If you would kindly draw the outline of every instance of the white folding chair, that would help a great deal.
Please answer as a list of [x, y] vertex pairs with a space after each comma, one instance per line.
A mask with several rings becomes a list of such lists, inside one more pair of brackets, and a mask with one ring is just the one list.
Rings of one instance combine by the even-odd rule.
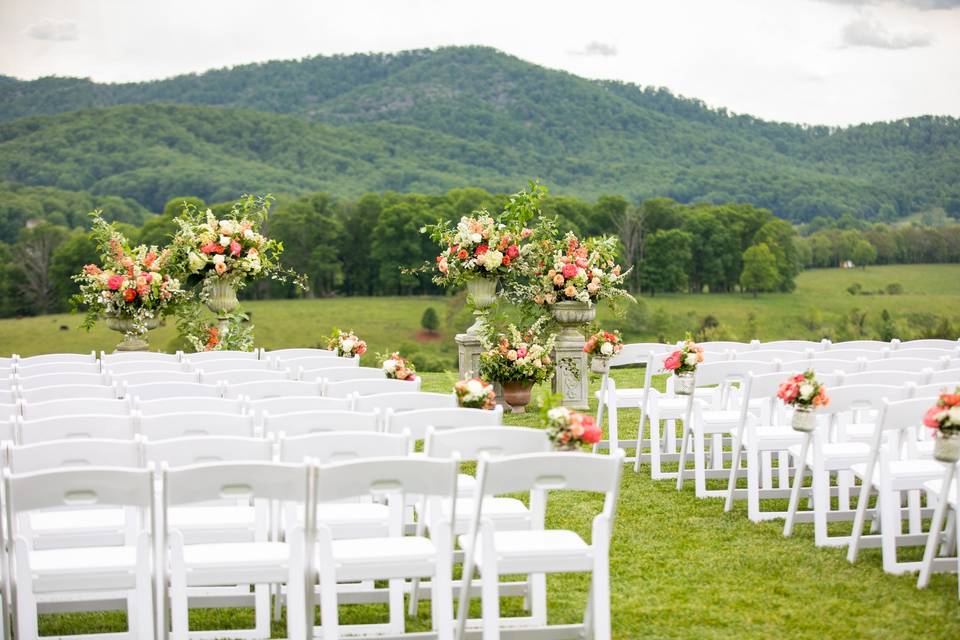
[[136, 433], [136, 423], [134, 417], [128, 413], [119, 415], [97, 414], [67, 414], [37, 419], [18, 418], [16, 429], [16, 441], [21, 444], [32, 444], [54, 440], [95, 439], [132, 440]]
[[266, 360], [253, 360], [245, 359], [241, 361], [234, 359], [226, 359], [224, 360], [211, 360], [195, 363], [197, 368], [201, 370], [205, 374], [214, 374], [224, 372], [230, 372], [238, 370], [248, 371], [277, 370], [285, 370], [291, 368], [285, 366], [281, 367], [274, 366], [273, 362]]
[[[597, 640], [611, 640], [611, 628], [609, 551], [623, 459], [622, 450], [614, 454], [601, 456], [584, 453], [545, 453], [481, 459], [478, 471], [478, 495], [468, 535], [459, 537], [460, 545], [465, 551], [463, 579], [472, 579], [475, 566], [481, 574], [482, 610], [482, 633], [484, 640], [499, 639], [501, 629], [499, 576], [506, 574], [532, 574], [539, 576], [550, 573], [591, 572], [589, 603], [581, 633]], [[585, 542], [575, 531], [544, 528], [548, 491], [552, 493], [561, 490], [585, 491], [605, 494], [603, 510], [593, 521], [590, 543]], [[483, 515], [483, 499], [488, 497], [529, 491], [532, 522], [528, 530], [499, 530]], [[546, 590], [535, 589], [532, 595], [530, 623], [542, 628], [546, 627]], [[463, 638], [470, 597], [462, 597], [459, 601], [457, 638]]]
[[395, 412], [432, 408], [453, 408], [458, 406], [456, 395], [452, 393], [439, 393], [431, 392], [409, 393], [401, 392], [397, 393], [383, 393], [356, 397], [351, 400], [353, 411], [367, 412], [377, 409], [384, 411], [391, 409]]
[[894, 351], [889, 353], [887, 358], [895, 360], [907, 358], [922, 359], [928, 359], [934, 362], [940, 362], [944, 358], [956, 357], [960, 356], [960, 352], [955, 348], [951, 349], [927, 348], [914, 348], [903, 351]]
[[138, 432], [150, 441], [197, 436], [219, 436], [252, 437], [256, 436], [252, 414], [235, 414], [204, 412], [175, 412], [163, 414], [143, 415], [138, 411], [134, 411]]
[[735, 360], [747, 360], [753, 362], [758, 362], [771, 363], [777, 361], [786, 361], [809, 360], [814, 357], [814, 352], [810, 351], [802, 352], [787, 350], [778, 350], [769, 349], [735, 353]]
[[16, 385], [22, 390], [29, 390], [46, 387], [55, 387], [61, 385], [77, 386], [82, 385], [96, 386], [100, 385], [109, 386], [110, 382], [105, 374], [98, 373], [50, 373], [26, 377], [16, 376]]
[[263, 412], [263, 429], [266, 434], [272, 434], [277, 436], [292, 437], [318, 433], [353, 431], [376, 432], [380, 430], [381, 420], [379, 409], [367, 413], [341, 410], [314, 410], [288, 413], [273, 414], [268, 411]]
[[146, 400], [134, 399], [133, 408], [143, 415], [148, 416], [169, 413], [173, 411], [180, 413], [196, 413], [243, 414], [246, 408], [246, 402], [241, 398], [230, 398], [190, 396], [186, 397], [180, 397], [160, 398], [152, 400]]
[[346, 380], [369, 379], [386, 379], [386, 375], [383, 369], [379, 368], [354, 366], [352, 367], [339, 367], [305, 370], [299, 371], [299, 379], [309, 381], [323, 380], [328, 383], [333, 382], [340, 382]]
[[[919, 569], [921, 562], [898, 561], [897, 546], [922, 546], [928, 537], [922, 532], [920, 500], [925, 482], [941, 478], [943, 466], [931, 458], [907, 458], [905, 440], [914, 437], [913, 430], [922, 426], [923, 415], [937, 400], [936, 396], [883, 403], [867, 462], [852, 465], [853, 472], [862, 482], [847, 557], [850, 562], [856, 561], [859, 548], [881, 546], [884, 572], [898, 574]], [[870, 494], [876, 490], [880, 535], [863, 535]], [[904, 494], [908, 495], [906, 514], [902, 508]], [[908, 522], [908, 532], [902, 530], [905, 515]]]
[[[794, 519], [797, 514], [800, 488], [803, 482], [805, 472], [809, 467], [812, 476], [811, 495], [816, 546], [846, 546], [849, 541], [849, 535], [831, 536], [828, 531], [827, 521], [851, 520], [855, 515], [850, 506], [850, 493], [853, 488], [852, 465], [869, 461], [870, 445], [862, 441], [847, 441], [842, 436], [845, 420], [861, 424], [857, 414], [876, 414], [885, 400], [894, 401], [904, 399], [910, 391], [910, 386], [852, 385], [834, 387], [828, 390], [829, 405], [817, 409], [818, 425], [813, 432], [805, 435], [802, 444], [790, 446], [789, 451], [796, 467], [784, 530], [784, 536], [792, 535]], [[830, 480], [834, 473], [837, 477], [837, 509], [832, 509]], [[873, 425], [870, 433], [877, 428]]]
[[31, 420], [69, 415], [130, 415], [131, 409], [131, 404], [127, 399], [107, 398], [75, 398], [59, 400], [51, 400], [39, 402], [21, 402], [19, 411], [25, 419]]
[[[452, 547], [451, 524], [440, 521], [440, 508], [430, 509], [433, 537], [404, 536], [403, 514], [407, 495], [424, 495], [433, 506], [445, 498], [451, 500], [456, 493], [457, 462], [423, 458], [385, 457], [320, 466], [316, 473], [316, 493], [318, 504], [367, 497], [386, 499], [390, 510], [389, 535], [355, 539], [336, 539], [328, 526], [319, 526], [317, 534], [317, 565], [319, 574], [321, 614], [321, 636], [326, 640], [341, 638], [338, 614], [338, 582], [389, 580], [389, 621], [384, 625], [367, 625], [356, 631], [388, 633], [398, 635], [404, 633], [403, 579], [430, 577], [433, 593], [431, 610], [434, 629], [439, 640], [453, 640]], [[354, 631], [346, 626], [345, 633]]]
[[[248, 351], [222, 350], [215, 350], [211, 351], [192, 353], [183, 353], [182, 360], [202, 369], [202, 364], [210, 362], [228, 360], [238, 361], [255, 361], [259, 359], [259, 354], [258, 350]], [[236, 363], [241, 366], [241, 362]]]
[[182, 357], [182, 352], [177, 352], [172, 354], [168, 353], [143, 351], [131, 352], [121, 352], [107, 353], [101, 350], [99, 358], [104, 368], [111, 367], [119, 364], [132, 363], [154, 363], [158, 365], [175, 364], [179, 364], [183, 362]]
[[285, 349], [267, 350], [261, 350], [260, 358], [265, 359], [285, 362], [309, 358], [320, 359], [320, 358], [329, 359], [338, 357], [336, 351], [316, 348], [283, 348]]
[[861, 371], [864, 363], [862, 359], [856, 358], [846, 359], [837, 356], [840, 354], [830, 354], [831, 358], [821, 357], [816, 357], [818, 353], [814, 353], [814, 358], [807, 360], [789, 360], [781, 361], [780, 368], [781, 371], [803, 371], [810, 368], [814, 368], [818, 371], [829, 372], [857, 373]]
[[[937, 503], [932, 517], [924, 554], [918, 577], [917, 588], [922, 589], [928, 586], [931, 573], [936, 569], [960, 573], [960, 552], [952, 559], [935, 557], [942, 542], [949, 553], [951, 548], [955, 551], [958, 538], [960, 538], [960, 489], [960, 474], [956, 463], [942, 463], [942, 477], [925, 483], [924, 487], [929, 499]], [[948, 531], [943, 532], [943, 521], [948, 508], [953, 511], [947, 525]], [[958, 595], [960, 595], [960, 581], [958, 581]], [[942, 537], [942, 533], [946, 533], [946, 541]]]
[[18, 389], [15, 387], [8, 389], [0, 389], [0, 402], [6, 405], [16, 405], [19, 401]]
[[852, 340], [842, 342], [830, 343], [827, 349], [831, 351], [848, 351], [852, 350], [869, 351], [875, 353], [888, 351], [898, 346], [898, 342], [887, 342], [875, 340]]
[[29, 365], [17, 366], [16, 374], [18, 378], [28, 378], [45, 375], [54, 374], [101, 374], [101, 365], [97, 362], [88, 362], [48, 362]]
[[21, 400], [28, 403], [38, 403], [56, 400], [97, 398], [104, 399], [117, 399], [117, 390], [114, 386], [106, 385], [99, 385], [82, 384], [78, 385], [60, 385], [17, 390]]
[[[171, 617], [171, 639], [187, 640], [188, 635], [211, 637], [254, 638], [270, 638], [269, 585], [288, 584], [287, 636], [292, 640], [305, 640], [304, 583], [307, 543], [302, 530], [289, 530], [285, 542], [269, 541], [267, 521], [258, 521], [255, 541], [232, 542], [228, 540], [187, 545], [183, 532], [171, 527], [164, 528], [162, 549], [169, 565], [169, 598]], [[162, 470], [163, 523], [171, 522], [173, 507], [196, 505], [228, 498], [263, 503], [267, 501], [305, 503], [310, 475], [306, 466], [268, 462], [221, 462]], [[255, 624], [252, 629], [194, 633], [188, 631], [189, 592], [194, 588], [231, 587], [240, 584], [255, 584], [252, 596], [255, 612]]]
[[960, 348], [960, 339], [956, 340], [938, 339], [918, 339], [900, 342], [897, 347], [897, 351], [906, 351], [914, 349], [918, 349], [935, 348], [952, 350]]
[[706, 341], [697, 344], [706, 351], [717, 352], [725, 351], [730, 352], [736, 352], [753, 351], [757, 346], [751, 342], [725, 341]]
[[[7, 520], [14, 527], [10, 534], [14, 544], [16, 593], [15, 614], [18, 640], [34, 640], [38, 638], [38, 600], [75, 602], [82, 593], [85, 600], [115, 600], [119, 593], [126, 601], [128, 632], [109, 637], [142, 640], [154, 637], [153, 594], [152, 583], [153, 469], [127, 469], [97, 466], [13, 475], [6, 471]], [[121, 545], [92, 547], [80, 549], [34, 549], [29, 539], [21, 534], [16, 525], [22, 515], [51, 509], [74, 508], [80, 502], [91, 506], [126, 507], [138, 509], [142, 515], [137, 519], [136, 538]]]
[[830, 348], [828, 350], [814, 353], [814, 359], [842, 359], [846, 360], [861, 359], [866, 361], [885, 360], [891, 351], [885, 349], [881, 350], [849, 348]]
[[[319, 382], [310, 388], [310, 395], [271, 396], [258, 399], [251, 399], [246, 395], [244, 399], [247, 409], [253, 413], [257, 422], [261, 422], [265, 413], [277, 414], [286, 413], [296, 413], [308, 411], [323, 411], [336, 410], [347, 411], [351, 408], [348, 399], [322, 397], [311, 392], [319, 390]], [[233, 389], [230, 393], [242, 393], [245, 389]], [[287, 389], [284, 385], [283, 390]]]
[[947, 369], [933, 371], [929, 376], [927, 383], [929, 384], [938, 383], [955, 383], [960, 384], [960, 368], [953, 368]]
[[412, 381], [389, 379], [369, 379], [349, 380], [327, 383], [324, 388], [324, 395], [331, 397], [345, 398], [351, 396], [363, 396], [392, 393], [408, 393], [415, 394], [420, 391], [422, 379], [418, 378]]
[[16, 364], [18, 370], [22, 367], [31, 367], [38, 364], [55, 363], [96, 363], [97, 359], [95, 351], [87, 353], [58, 353], [44, 354], [27, 357], [17, 357]]
[[863, 371], [873, 371], [877, 370], [911, 372], [921, 372], [925, 370], [937, 370], [946, 368], [947, 359], [937, 360], [909, 358], [888, 359], [878, 360], [868, 360], [863, 363]]
[[123, 385], [121, 389], [122, 398], [131, 398], [135, 402], [188, 397], [219, 398], [223, 397], [223, 386], [216, 384], [206, 384], [183, 382], [159, 382], [150, 384]]
[[195, 371], [171, 370], [150, 370], [115, 374], [111, 372], [111, 378], [121, 386], [126, 385], [150, 385], [158, 383], [184, 383], [195, 384], [199, 382], [199, 374]]
[[498, 406], [492, 410], [465, 408], [439, 408], [419, 409], [396, 412], [388, 408], [385, 413], [384, 419], [385, 431], [389, 433], [400, 433], [405, 430], [409, 432], [414, 441], [424, 439], [428, 429], [432, 428], [437, 431], [470, 427], [502, 426], [503, 406]]
[[289, 368], [294, 371], [302, 370], [307, 371], [336, 368], [359, 367], [360, 359], [356, 358], [328, 357], [304, 357], [306, 358], [282, 359], [278, 359], [272, 360], [276, 366], [281, 367]]
[[291, 379], [290, 370], [254, 369], [236, 369], [207, 373], [200, 364], [200, 382], [206, 384], [213, 384], [234, 385]]
[[755, 347], [757, 351], [774, 350], [804, 352], [808, 351], [817, 352], [822, 351], [827, 348], [828, 343], [824, 341], [800, 340], [777, 340], [779, 341], [761, 342]]
[[175, 360], [148, 360], [144, 361], [138, 360], [125, 360], [103, 364], [103, 371], [114, 377], [133, 373], [161, 371], [166, 372], [182, 372], [191, 371], [189, 363], [180, 362]]
[[930, 371], [912, 372], [881, 370], [850, 373], [842, 373], [841, 384], [845, 386], [854, 385], [872, 384], [885, 385], [899, 385], [909, 383], [917, 385], [924, 385], [930, 374]]
[[311, 396], [320, 397], [321, 382], [307, 382], [285, 379], [265, 380], [227, 384], [224, 390], [225, 397], [234, 398], [242, 397], [249, 402], [270, 399], [284, 400], [290, 397], [306, 397]]

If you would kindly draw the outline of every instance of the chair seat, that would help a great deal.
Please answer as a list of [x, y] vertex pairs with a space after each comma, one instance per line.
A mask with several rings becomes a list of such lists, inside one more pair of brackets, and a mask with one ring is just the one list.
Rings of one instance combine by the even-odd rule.
[[[909, 460], [895, 460], [889, 462], [889, 469], [892, 477], [898, 478], [898, 485], [902, 484], [902, 480], [909, 480], [911, 484], [915, 484], [917, 488], [921, 488], [926, 481], [938, 478], [943, 475], [943, 465], [934, 460], [930, 459], [913, 459]], [[865, 477], [867, 462], [851, 465], [854, 474], [861, 478]], [[872, 485], [879, 485], [879, 464], [873, 472]], [[898, 486], [901, 490], [903, 487]]]
[[[748, 446], [751, 442], [751, 432], [756, 440], [756, 444], [759, 449], [764, 449], [764, 445], [772, 445], [776, 444], [775, 448], [780, 449], [786, 449], [792, 445], [797, 444], [802, 444], [803, 434], [788, 426], [759, 426], [751, 429], [744, 430], [742, 441], [743, 446]], [[730, 433], [735, 436], [739, 433], [740, 429], [739, 427], [730, 428]]]
[[[938, 497], [942, 496], [942, 489], [943, 481], [941, 477], [940, 479], [930, 480], [923, 484], [923, 488], [933, 494], [937, 495]], [[958, 499], [956, 483], [952, 481], [948, 498], [948, 503], [952, 508], [957, 509], [958, 507]], [[941, 476], [942, 474], [942, 465], [941, 467]]]
[[183, 552], [188, 586], [261, 583], [268, 582], [286, 582], [288, 578], [288, 568], [290, 560], [290, 549], [286, 543], [274, 542], [237, 542], [184, 545]]
[[[515, 498], [497, 497], [484, 497], [482, 507], [483, 517], [489, 519], [493, 522], [496, 529], [503, 530], [522, 528], [530, 528], [530, 511], [523, 502]], [[475, 498], [459, 498], [456, 503], [456, 533], [464, 533], [468, 530], [475, 508]], [[441, 504], [441, 513], [444, 519], [449, 519], [451, 512], [451, 503], [448, 499]]]
[[168, 511], [170, 527], [178, 529], [197, 528], [217, 528], [217, 529], [254, 526], [256, 514], [255, 508], [250, 506], [229, 506], [197, 507], [190, 506], [186, 507], [171, 507]]
[[331, 549], [336, 567], [338, 581], [378, 578], [418, 577], [432, 574], [437, 555], [437, 549], [430, 539], [419, 536], [407, 536], [403, 537], [382, 537], [335, 540], [331, 543]]
[[[870, 452], [869, 445], [859, 442], [845, 442], [839, 443], [829, 442], [823, 444], [821, 450], [824, 456], [827, 468], [832, 470], [845, 469], [858, 462], [864, 462], [868, 459]], [[799, 457], [801, 444], [790, 445], [788, 450], [793, 457]], [[809, 447], [805, 463], [811, 467], [813, 463], [813, 447]]]
[[[495, 531], [493, 535], [499, 573], [522, 573], [530, 571], [555, 572], [578, 571], [588, 571], [592, 565], [592, 548], [576, 533], [571, 530], [545, 530]], [[483, 546], [479, 537], [475, 556], [477, 567], [483, 567]], [[465, 536], [459, 536], [461, 546], [469, 543]]]
[[135, 574], [137, 563], [137, 549], [132, 546], [118, 546], [114, 547], [86, 547], [82, 549], [70, 548], [30, 551], [29, 556], [30, 571], [34, 578], [34, 588], [35, 592], [64, 591], [86, 591], [91, 589], [106, 590], [132, 589], [135, 585]]

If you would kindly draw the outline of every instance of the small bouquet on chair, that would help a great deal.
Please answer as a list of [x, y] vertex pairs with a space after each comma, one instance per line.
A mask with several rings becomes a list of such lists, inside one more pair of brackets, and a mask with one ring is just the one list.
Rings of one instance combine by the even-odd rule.
[[454, 391], [457, 397], [458, 405], [464, 408], [472, 408], [488, 410], [493, 410], [496, 406], [496, 394], [493, 385], [488, 383], [481, 379], [476, 377], [455, 382]]
[[954, 393], [942, 393], [939, 397], [937, 403], [926, 412], [923, 419], [923, 424], [935, 431], [934, 458], [943, 462], [956, 463], [960, 458], [960, 387], [956, 387]]
[[674, 392], [679, 395], [688, 395], [692, 393], [694, 384], [693, 375], [698, 365], [704, 361], [703, 348], [697, 345], [688, 334], [680, 348], [670, 354], [664, 361], [664, 370], [669, 371], [674, 375]]
[[599, 331], [588, 338], [585, 343], [583, 351], [591, 356], [591, 371], [602, 374], [607, 372], [610, 359], [622, 350], [622, 340], [619, 331], [607, 332], [609, 331]]
[[327, 349], [336, 351], [338, 356], [350, 358], [358, 357], [367, 351], [367, 347], [366, 342], [358, 338], [352, 331], [346, 332], [334, 329], [327, 342]]
[[544, 401], [541, 412], [543, 425], [547, 432], [549, 438], [557, 451], [577, 451], [584, 445], [595, 445], [601, 440], [602, 432], [592, 416], [586, 415], [558, 405], [559, 401], [556, 396], [552, 396]]
[[382, 364], [382, 368], [387, 378], [408, 381], [413, 381], [417, 378], [414, 363], [401, 356], [397, 351], [385, 356], [381, 354], [378, 358]]
[[825, 391], [825, 387], [816, 380], [815, 373], [812, 369], [791, 377], [779, 386], [777, 396], [787, 405], [794, 409], [791, 425], [794, 430], [802, 432], [812, 432], [816, 425], [815, 409], [820, 406], [825, 406], [829, 404], [829, 399]]

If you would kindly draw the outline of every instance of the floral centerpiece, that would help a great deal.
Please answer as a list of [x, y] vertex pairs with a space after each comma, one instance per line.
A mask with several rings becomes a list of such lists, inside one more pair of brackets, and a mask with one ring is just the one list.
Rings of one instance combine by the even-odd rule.
[[480, 374], [482, 378], [500, 383], [503, 387], [505, 401], [511, 405], [513, 413], [523, 413], [530, 400], [531, 387], [535, 384], [542, 383], [549, 379], [554, 372], [555, 366], [550, 354], [553, 348], [554, 335], [544, 336], [540, 335], [544, 323], [542, 319], [530, 327], [522, 331], [514, 325], [510, 325], [506, 333], [483, 336], [482, 341], [484, 349], [480, 355]]
[[621, 351], [623, 347], [621, 336], [619, 331], [607, 332], [609, 331], [600, 331], [588, 337], [582, 350], [592, 357], [591, 364], [591, 368], [598, 373], [604, 373], [608, 370], [609, 361], [612, 357]]
[[401, 356], [397, 351], [392, 353], [384, 355], [378, 355], [377, 359], [381, 362], [381, 366], [387, 378], [392, 379], [412, 381], [417, 379], [414, 363]]
[[922, 422], [936, 433], [934, 457], [939, 460], [946, 462], [957, 462], [960, 458], [960, 386], [952, 393], [942, 393], [939, 397], [937, 403], [926, 412]]
[[541, 420], [555, 449], [562, 451], [576, 451], [584, 445], [595, 445], [601, 440], [602, 432], [592, 416], [577, 412], [562, 406], [557, 406], [559, 400], [554, 397], [546, 402], [541, 410]]
[[346, 332], [334, 329], [327, 342], [327, 349], [336, 351], [338, 356], [347, 358], [358, 357], [365, 353], [367, 349], [366, 342], [357, 337], [352, 331]]
[[457, 381], [454, 386], [454, 391], [457, 397], [458, 405], [465, 408], [473, 408], [491, 410], [496, 407], [496, 394], [493, 385], [488, 383], [481, 379], [476, 377]]
[[808, 432], [814, 430], [816, 423], [813, 411], [816, 407], [829, 405], [829, 400], [823, 385], [817, 381], [813, 370], [807, 370], [806, 372], [794, 375], [778, 387], [777, 395], [786, 405], [794, 408], [792, 423], [793, 428], [798, 431]]
[[674, 374], [674, 393], [686, 395], [692, 394], [693, 382], [693, 374], [697, 367], [704, 359], [702, 347], [698, 346], [688, 335], [680, 347], [665, 358], [663, 369]]
[[215, 323], [210, 322], [202, 316], [200, 307], [195, 304], [184, 306], [178, 310], [177, 322], [180, 335], [194, 352], [209, 351], [252, 351], [254, 347], [253, 325], [249, 321], [249, 317], [242, 312], [234, 311], [226, 314]]
[[81, 326], [89, 330], [99, 318], [105, 317], [110, 328], [124, 333], [124, 341], [118, 346], [118, 350], [144, 350], [148, 348], [146, 337], [148, 330], [157, 327], [162, 316], [172, 312], [187, 299], [187, 295], [181, 288], [179, 280], [169, 274], [169, 251], [159, 251], [157, 247], [141, 245], [130, 248], [126, 239], [113, 225], [104, 221], [99, 210], [91, 213], [92, 225], [91, 234], [101, 254], [101, 265], [88, 264], [83, 267], [83, 271], [73, 277], [80, 290], [71, 300], [75, 307], [84, 306], [87, 314]]
[[627, 273], [615, 261], [619, 240], [614, 236], [580, 239], [570, 231], [560, 241], [540, 243], [543, 263], [527, 293], [534, 303], [540, 305], [555, 305], [559, 303], [579, 303], [590, 306], [601, 300], [619, 301], [625, 299], [633, 299], [623, 286]]

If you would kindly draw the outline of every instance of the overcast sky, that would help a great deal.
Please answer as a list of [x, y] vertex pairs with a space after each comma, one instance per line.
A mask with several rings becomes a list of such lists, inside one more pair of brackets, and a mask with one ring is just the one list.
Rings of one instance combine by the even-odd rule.
[[666, 87], [679, 94], [768, 119], [810, 123], [845, 124], [927, 114], [960, 115], [960, 0], [469, 0], [0, 0], [0, 73], [27, 79], [48, 75], [79, 76], [112, 82], [150, 79], [250, 62], [325, 54], [398, 50], [459, 44], [487, 44], [535, 63], [592, 78], [606, 78]]

